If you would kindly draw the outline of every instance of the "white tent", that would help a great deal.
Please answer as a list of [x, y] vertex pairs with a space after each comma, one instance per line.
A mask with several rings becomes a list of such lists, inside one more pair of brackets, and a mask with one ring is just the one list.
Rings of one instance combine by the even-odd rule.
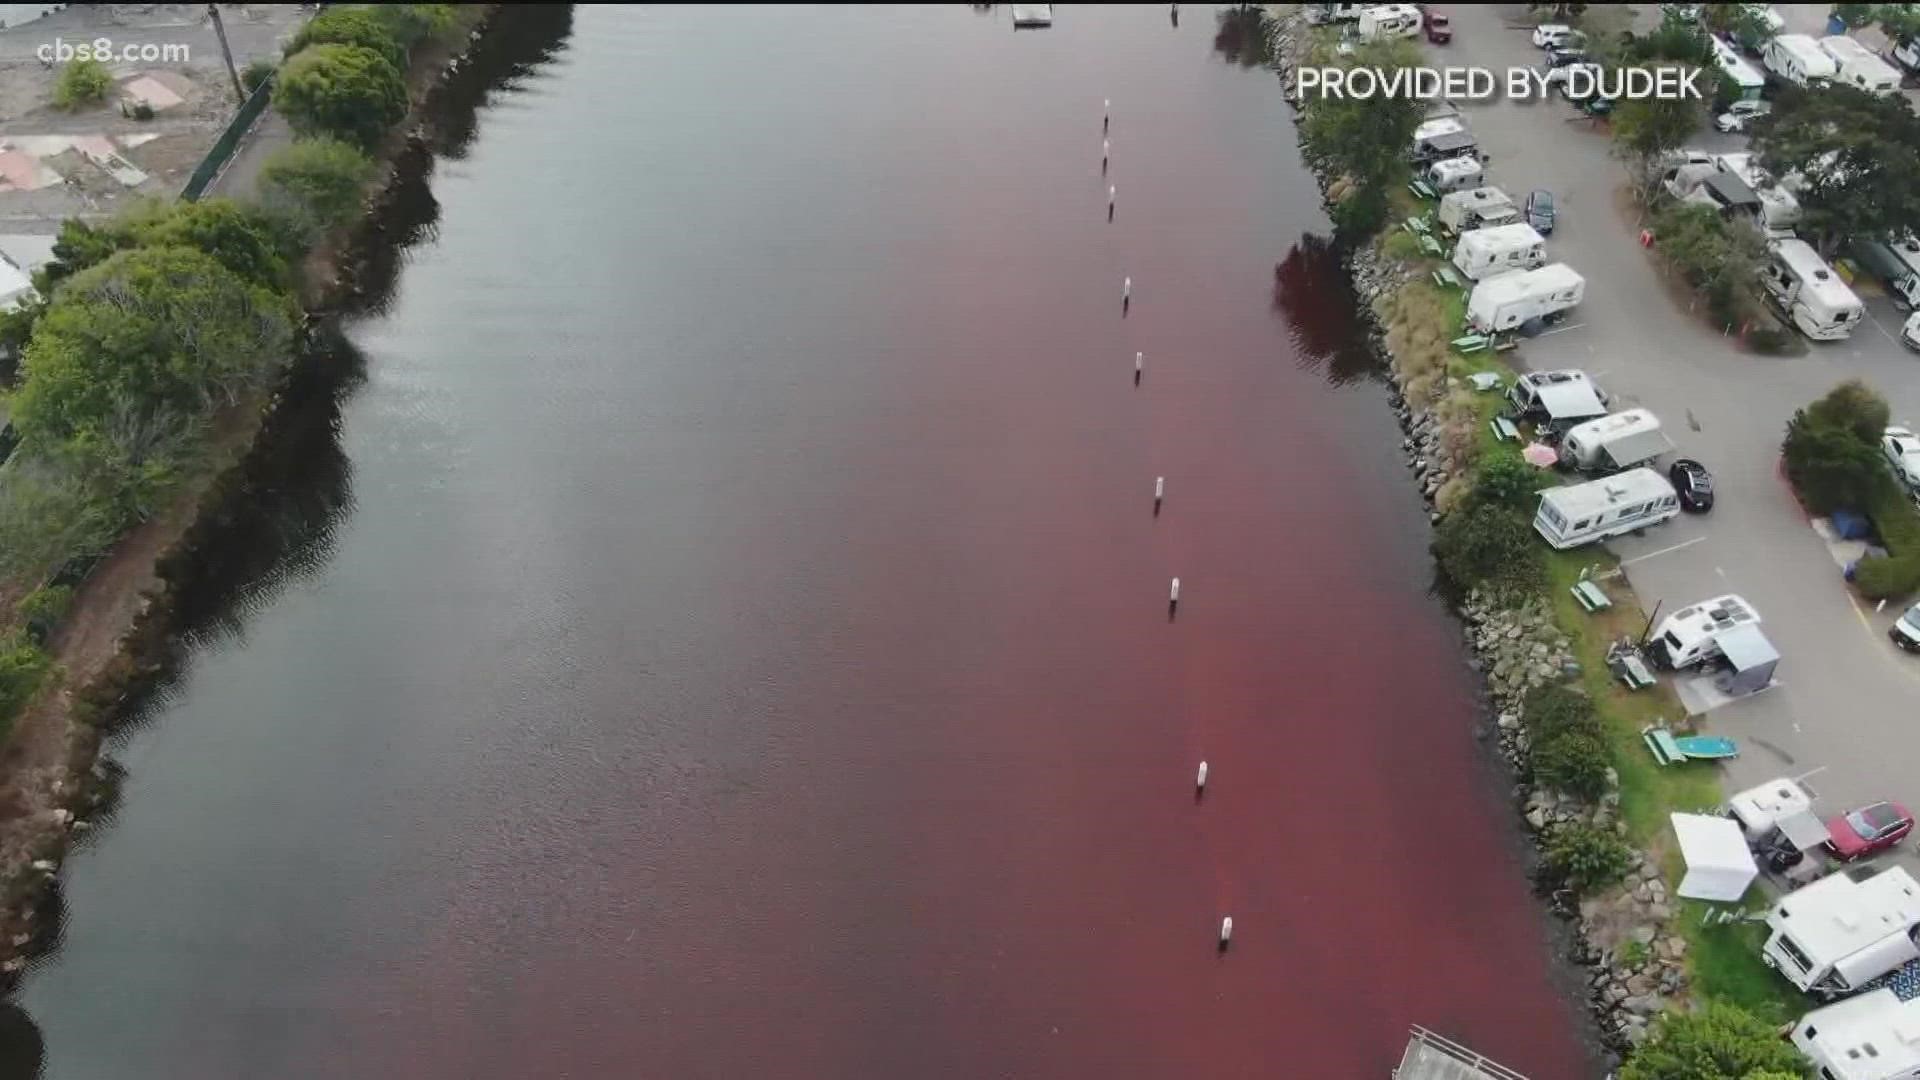
[[1738, 823], [1728, 818], [1704, 815], [1673, 813], [1670, 817], [1687, 867], [1685, 877], [1676, 891], [1680, 897], [1712, 901], [1733, 902], [1740, 900], [1759, 871], [1748, 848]]

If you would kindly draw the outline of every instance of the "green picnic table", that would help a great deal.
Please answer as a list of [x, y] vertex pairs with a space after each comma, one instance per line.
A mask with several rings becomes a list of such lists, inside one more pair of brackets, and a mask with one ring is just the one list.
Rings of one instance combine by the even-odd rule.
[[1569, 591], [1588, 614], [1611, 608], [1611, 600], [1601, 588], [1590, 580], [1582, 580], [1573, 585]]

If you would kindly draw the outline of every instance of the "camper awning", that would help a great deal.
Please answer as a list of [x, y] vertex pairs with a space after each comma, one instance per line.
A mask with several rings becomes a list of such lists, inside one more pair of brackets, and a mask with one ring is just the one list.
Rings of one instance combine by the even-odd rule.
[[1433, 136], [1425, 140], [1425, 146], [1429, 153], [1441, 155], [1457, 153], [1476, 147], [1477, 143], [1475, 136], [1469, 131], [1455, 131]]
[[1571, 420], [1604, 415], [1607, 411], [1590, 383], [1583, 381], [1571, 381], [1540, 386], [1537, 390], [1537, 398], [1541, 409], [1553, 420]]
[[1826, 826], [1810, 808], [1780, 816], [1775, 823], [1780, 832], [1798, 851], [1809, 852], [1821, 847], [1829, 840], [1830, 836]]
[[1670, 819], [1686, 865], [1686, 874], [1676, 891], [1680, 897], [1719, 902], [1738, 902], [1759, 872], [1738, 824], [1729, 818], [1705, 815], [1672, 813]]
[[1613, 462], [1616, 467], [1625, 468], [1647, 461], [1672, 449], [1672, 443], [1661, 429], [1657, 428], [1624, 437], [1607, 445], [1603, 451]]
[[1757, 625], [1747, 624], [1723, 632], [1715, 639], [1723, 655], [1735, 671], [1746, 671], [1769, 667], [1778, 661], [1779, 655]]
[[1723, 207], [1741, 209], [1758, 210], [1762, 201], [1750, 186], [1738, 177], [1726, 172], [1715, 172], [1704, 178], [1703, 185]]

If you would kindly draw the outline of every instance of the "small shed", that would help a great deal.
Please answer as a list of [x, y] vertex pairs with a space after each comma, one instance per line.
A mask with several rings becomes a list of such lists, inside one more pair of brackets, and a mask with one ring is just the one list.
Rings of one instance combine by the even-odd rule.
[[1720, 675], [1716, 681], [1716, 687], [1727, 695], [1736, 697], [1761, 691], [1771, 686], [1779, 655], [1756, 623], [1728, 629], [1717, 636], [1717, 643], [1731, 670]]
[[1738, 823], [1728, 818], [1708, 815], [1672, 813], [1670, 819], [1686, 865], [1686, 874], [1676, 891], [1680, 897], [1719, 902], [1738, 902], [1759, 872]]

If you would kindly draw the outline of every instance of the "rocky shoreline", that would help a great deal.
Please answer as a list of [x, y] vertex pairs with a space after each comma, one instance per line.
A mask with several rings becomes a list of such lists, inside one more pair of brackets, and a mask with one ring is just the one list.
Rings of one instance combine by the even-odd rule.
[[[1574, 940], [1570, 958], [1585, 967], [1588, 1002], [1608, 1049], [1620, 1055], [1644, 1039], [1654, 1017], [1685, 998], [1687, 941], [1666, 931], [1674, 911], [1658, 866], [1646, 852], [1637, 852], [1624, 881], [1602, 895], [1577, 901], [1570, 891], [1547, 879], [1539, 883], [1553, 914], [1568, 923]], [[1581, 675], [1581, 670], [1546, 601], [1536, 599], [1514, 608], [1475, 592], [1457, 607], [1472, 657], [1468, 664], [1483, 678], [1493, 721], [1481, 733], [1493, 737], [1516, 782], [1510, 794], [1537, 850], [1543, 849], [1555, 830], [1577, 824], [1627, 833], [1619, 814], [1618, 774], [1608, 770], [1608, 791], [1596, 803], [1536, 787], [1531, 778], [1522, 703], [1529, 689]], [[1389, 375], [1390, 403], [1404, 433], [1402, 447], [1433, 523], [1441, 519], [1437, 496], [1455, 473], [1443, 440], [1443, 423], [1432, 400], [1412, 401], [1407, 396], [1410, 382], [1389, 347], [1381, 313], [1385, 302], [1419, 276], [1367, 246], [1347, 251], [1344, 262], [1360, 304], [1369, 348]], [[1273, 64], [1285, 86], [1309, 44], [1298, 11], [1269, 10], [1269, 46]], [[1325, 201], [1337, 178], [1315, 174]], [[1296, 113], [1300, 106], [1290, 93], [1286, 97]]]
[[[27, 964], [58, 943], [59, 867], [67, 852], [116, 802], [120, 770], [100, 753], [102, 740], [125, 706], [159, 681], [170, 657], [175, 593], [186, 573], [183, 568], [229, 521], [236, 499], [245, 499], [248, 467], [258, 449], [273, 437], [283, 397], [278, 393], [236, 406], [218, 450], [220, 463], [210, 475], [162, 513], [124, 536], [102, 563], [126, 562], [120, 577], [98, 571], [77, 596], [65, 622], [96, 622], [95, 631], [112, 634], [113, 654], [96, 668], [69, 673], [46, 706], [64, 726], [62, 761], [39, 765], [9, 759], [0, 770], [12, 804], [0, 826], [0, 993], [12, 992]], [[382, 178], [364, 201], [365, 215], [316, 256], [314, 284], [305, 297], [304, 338], [331, 309], [365, 295], [363, 280], [374, 253], [406, 159], [431, 152], [423, 121], [493, 27], [499, 5], [481, 7], [465, 38], [418, 57], [408, 82], [419, 94], [417, 107], [381, 148]], [[297, 356], [280, 380], [284, 387], [304, 360]]]

